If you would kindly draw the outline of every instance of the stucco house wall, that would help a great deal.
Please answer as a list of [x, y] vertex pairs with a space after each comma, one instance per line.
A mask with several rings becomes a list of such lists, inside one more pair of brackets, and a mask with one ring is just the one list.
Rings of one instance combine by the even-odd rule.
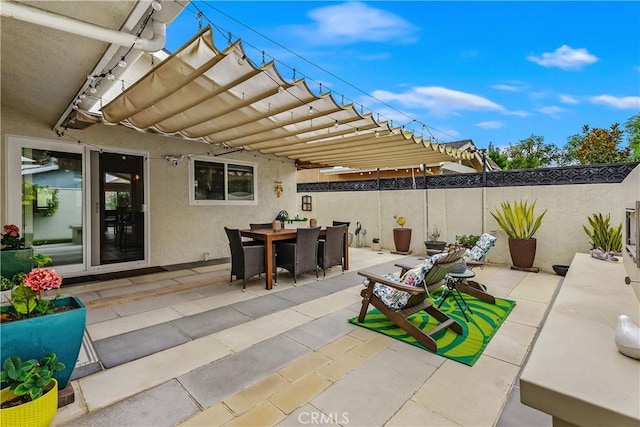
[[[229, 257], [228, 243], [223, 226], [246, 228], [250, 222], [269, 222], [282, 210], [317, 219], [321, 225], [330, 224], [332, 220], [351, 221], [350, 233], [354, 233], [358, 221], [366, 232], [360, 235], [361, 244], [369, 247], [372, 237], [380, 237], [384, 248], [393, 249], [394, 214], [406, 216], [406, 227], [413, 229], [411, 248], [414, 253], [425, 253], [424, 242], [430, 229], [437, 225], [441, 230], [441, 240], [453, 241], [456, 235], [475, 234], [499, 229], [491, 213], [503, 200], [537, 200], [536, 211], [549, 210], [537, 235], [538, 247], [535, 265], [550, 272], [552, 264], [569, 264], [575, 252], [588, 252], [588, 239], [581, 226], [592, 213], [610, 213], [614, 224], [624, 221], [624, 205], [640, 193], [640, 166], [621, 184], [544, 185], [540, 186], [382, 191], [352, 191], [321, 193], [296, 193], [296, 171], [293, 162], [242, 152], [225, 155], [224, 158], [257, 163], [258, 173], [258, 204], [254, 206], [191, 206], [188, 199], [189, 169], [186, 159], [176, 168], [164, 159], [168, 155], [205, 153], [211, 147], [199, 142], [143, 133], [120, 126], [94, 125], [82, 131], [68, 130], [65, 137], [58, 138], [47, 124], [7, 108], [2, 108], [1, 117], [2, 154], [1, 171], [3, 195], [7, 188], [6, 177], [4, 173], [7, 135], [20, 135], [77, 145], [79, 140], [96, 147], [117, 148], [148, 153], [149, 189], [150, 265], [163, 265], [203, 260], [205, 251], [211, 259]], [[506, 234], [500, 231], [501, 237], [488, 256], [489, 261], [510, 264]], [[301, 210], [301, 195], [312, 195], [314, 209], [308, 213]], [[0, 223], [6, 223], [7, 211], [4, 196], [0, 198]], [[283, 181], [284, 192], [279, 198], [273, 193], [275, 180]]]
[[[97, 147], [133, 150], [148, 153], [149, 189], [150, 265], [165, 265], [202, 260], [206, 251], [211, 259], [230, 257], [228, 243], [223, 227], [248, 228], [249, 222], [267, 222], [273, 220], [279, 211], [284, 209], [291, 213], [301, 210], [296, 196], [295, 165], [291, 162], [240, 151], [220, 158], [256, 163], [258, 174], [258, 204], [249, 206], [189, 206], [189, 167], [186, 159], [176, 168], [164, 159], [166, 155], [207, 153], [212, 147], [200, 142], [143, 133], [120, 126], [94, 125], [82, 131], [68, 129], [65, 137], [59, 138], [47, 124], [3, 106], [1, 113], [2, 160], [1, 183], [2, 192], [0, 214], [0, 223], [5, 224], [7, 216], [4, 193], [7, 186], [5, 171], [7, 135], [19, 135], [78, 145], [77, 140]], [[274, 192], [274, 182], [277, 178], [283, 182], [284, 193], [278, 198]]]

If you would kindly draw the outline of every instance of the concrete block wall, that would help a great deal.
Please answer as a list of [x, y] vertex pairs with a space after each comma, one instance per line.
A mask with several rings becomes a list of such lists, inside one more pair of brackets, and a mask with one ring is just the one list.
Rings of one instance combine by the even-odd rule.
[[[315, 217], [321, 225], [330, 224], [332, 220], [351, 221], [350, 233], [355, 231], [356, 222], [360, 222], [367, 233], [360, 238], [364, 246], [370, 246], [372, 237], [380, 237], [383, 249], [393, 249], [393, 228], [397, 226], [393, 218], [394, 214], [405, 216], [407, 220], [406, 228], [412, 228], [411, 250], [415, 253], [425, 253], [424, 242], [429, 231], [436, 225], [442, 230], [440, 240], [454, 241], [457, 234], [480, 234], [487, 231], [499, 230], [500, 237], [488, 256], [488, 261], [505, 264], [511, 264], [508, 246], [508, 239], [491, 214], [504, 201], [536, 201], [536, 214], [548, 210], [536, 235], [538, 249], [534, 265], [552, 273], [552, 264], [569, 264], [576, 252], [588, 253], [589, 240], [582, 227], [587, 221], [587, 217], [595, 213], [611, 214], [612, 222], [616, 224], [623, 222], [627, 195], [635, 192], [626, 188], [640, 185], [626, 182], [622, 184], [599, 184], [553, 185], [488, 188], [469, 188], [385, 191], [355, 191], [308, 193], [298, 193], [298, 200], [303, 195], [311, 195], [313, 199], [313, 211], [306, 213], [310, 217]], [[639, 167], [629, 176], [637, 179]]]

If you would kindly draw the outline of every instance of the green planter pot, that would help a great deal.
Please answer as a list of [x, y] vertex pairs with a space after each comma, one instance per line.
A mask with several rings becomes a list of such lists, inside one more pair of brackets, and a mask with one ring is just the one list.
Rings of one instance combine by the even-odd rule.
[[23, 272], [27, 273], [31, 271], [33, 267], [33, 261], [31, 258], [33, 255], [33, 248], [24, 248], [22, 249], [6, 249], [0, 251], [0, 274], [4, 277], [11, 279], [15, 274]]
[[23, 360], [34, 359], [38, 360], [50, 353], [56, 353], [58, 360], [65, 364], [66, 368], [54, 374], [60, 389], [65, 389], [76, 364], [82, 342], [86, 320], [86, 308], [80, 299], [74, 296], [59, 297], [55, 302], [54, 306], [70, 306], [74, 309], [8, 322], [0, 323], [0, 358], [3, 363], [6, 358], [12, 355], [17, 355]]

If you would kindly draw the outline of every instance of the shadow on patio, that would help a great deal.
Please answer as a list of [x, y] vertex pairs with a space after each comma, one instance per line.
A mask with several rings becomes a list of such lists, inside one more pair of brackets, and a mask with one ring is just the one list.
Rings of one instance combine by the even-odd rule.
[[87, 305], [87, 327], [96, 352], [83, 354], [84, 364], [74, 372], [75, 403], [59, 409], [54, 425], [208, 426], [213, 425], [352, 425], [356, 426], [399, 425], [445, 426], [551, 425], [551, 418], [519, 403], [517, 378], [562, 278], [546, 273], [533, 274], [510, 270], [504, 266], [487, 266], [475, 274], [494, 296], [515, 300], [517, 305], [472, 368], [346, 322], [360, 310], [361, 269], [381, 273], [399, 270], [392, 265], [399, 260], [419, 264], [421, 256], [407, 256], [350, 248], [350, 270], [341, 275], [339, 267], [327, 272], [327, 278], [316, 281], [312, 274], [303, 275], [295, 288], [291, 276], [283, 273], [273, 291], [264, 290], [263, 279], [255, 278], [247, 282], [247, 293], [241, 292], [241, 280], [228, 287], [228, 265], [207, 266], [66, 287], [65, 291], [79, 296]]

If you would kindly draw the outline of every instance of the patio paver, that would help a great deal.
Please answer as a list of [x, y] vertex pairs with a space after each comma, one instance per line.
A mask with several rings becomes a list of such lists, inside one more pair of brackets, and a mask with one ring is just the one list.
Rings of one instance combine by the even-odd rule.
[[[353, 270], [342, 274], [339, 268], [329, 272], [325, 280], [301, 280], [296, 288], [284, 273], [273, 291], [267, 291], [255, 280], [244, 294], [239, 287], [226, 285], [228, 271], [216, 265], [216, 277], [208, 276], [210, 283], [204, 286], [197, 278], [198, 274], [175, 273], [175, 277], [188, 277], [187, 288], [173, 287], [165, 294], [149, 285], [150, 299], [182, 292], [184, 299], [162, 308], [144, 302], [140, 295], [95, 299], [88, 305], [89, 312], [131, 303], [130, 314], [91, 325], [104, 336], [119, 337], [126, 320], [143, 319], [144, 313], [133, 306], [137, 301], [158, 324], [173, 322], [199, 329], [198, 318], [204, 323], [215, 323], [216, 309], [242, 302], [276, 296], [286, 302], [288, 307], [252, 320], [208, 334], [203, 330], [200, 338], [73, 381], [77, 402], [59, 410], [53, 425], [81, 425], [99, 414], [112, 414], [114, 425], [146, 425], [126, 416], [118, 419], [112, 408], [127, 404], [127, 411], [143, 410], [147, 397], [168, 384], [179, 383], [184, 394], [198, 403], [196, 411], [175, 422], [163, 419], [153, 425], [297, 425], [314, 420], [313, 425], [336, 425], [332, 419], [342, 415], [340, 411], [349, 410], [348, 420], [341, 420], [346, 425], [418, 425], [410, 420], [417, 416], [420, 425], [492, 425], [499, 417], [530, 343], [524, 337], [515, 350], [503, 349], [500, 336], [523, 331], [535, 331], [547, 306], [544, 300], [558, 283], [557, 277], [547, 274], [525, 281], [530, 275], [491, 265], [480, 270], [482, 281], [500, 283], [507, 293], [514, 293], [519, 286], [541, 285], [538, 290], [520, 289], [521, 312], [514, 311], [496, 335], [493, 348], [488, 347], [478, 363], [471, 368], [349, 323], [347, 319], [356, 315], [360, 306], [361, 277]], [[419, 399], [428, 390], [439, 387], [437, 381], [461, 383], [465, 385], [440, 388], [439, 399], [454, 402], [478, 381], [481, 396], [478, 403], [464, 408], [470, 414], [457, 419], [440, 407], [434, 408]], [[372, 270], [371, 263], [380, 262], [375, 268], [388, 272], [398, 270], [392, 265], [399, 260], [420, 263], [419, 256], [402, 258], [388, 253], [380, 255], [364, 250], [352, 250], [351, 267]], [[108, 282], [78, 287], [88, 294], [114, 288]], [[361, 404], [358, 389], [368, 390], [368, 399]], [[389, 371], [383, 382], [379, 370]], [[147, 284], [154, 282], [147, 277], [139, 282]], [[308, 381], [311, 392], [303, 392]], [[483, 384], [492, 373], [489, 384]], [[266, 353], [273, 355], [263, 361]]]

